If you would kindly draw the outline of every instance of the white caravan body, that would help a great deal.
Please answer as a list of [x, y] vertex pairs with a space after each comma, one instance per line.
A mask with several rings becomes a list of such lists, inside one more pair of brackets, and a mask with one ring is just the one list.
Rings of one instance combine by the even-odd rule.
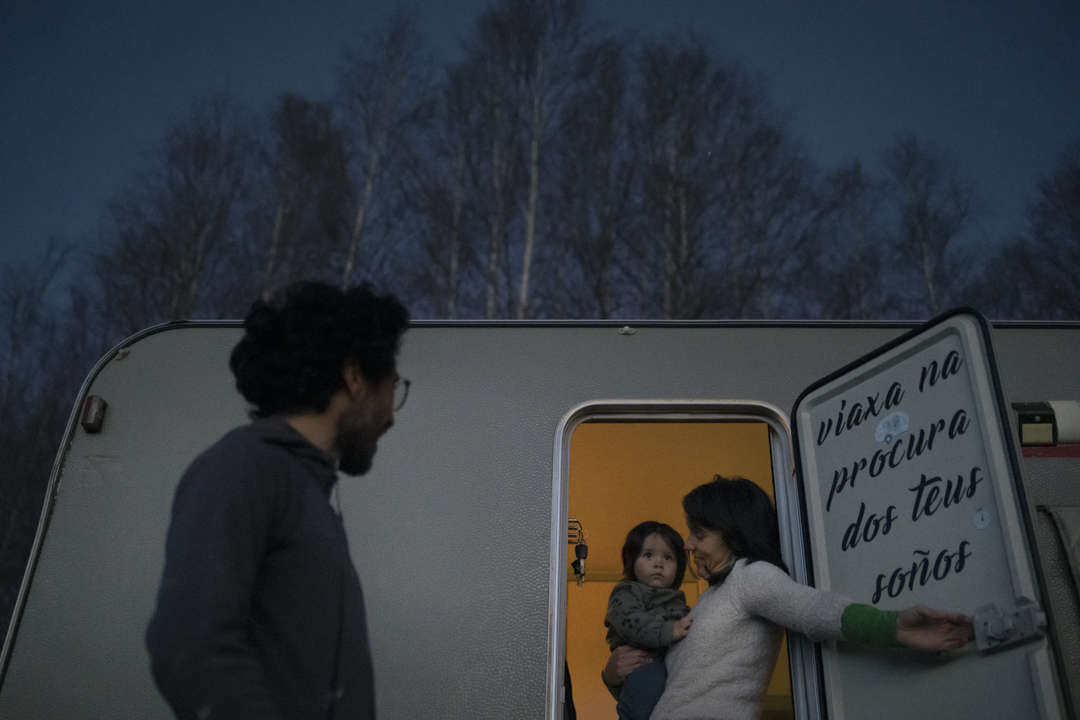
[[[522, 323], [416, 322], [405, 337], [397, 369], [413, 382], [407, 404], [381, 442], [371, 473], [339, 482], [340, 505], [367, 603], [380, 719], [405, 720], [420, 717], [507, 720], [555, 720], [563, 716], [563, 657], [568, 570], [566, 457], [571, 434], [580, 422], [659, 420], [759, 421], [767, 425], [785, 558], [798, 580], [825, 579], [808, 556], [818, 539], [798, 487], [788, 413], [808, 386], [913, 330], [913, 324], [756, 322]], [[237, 322], [184, 322], [156, 327], [132, 337], [100, 362], [84, 385], [54, 470], [34, 550], [0, 662], [0, 718], [168, 718], [169, 710], [152, 683], [143, 637], [154, 603], [174, 487], [190, 461], [229, 430], [247, 421], [247, 406], [236, 390], [226, 361], [243, 330]], [[961, 658], [915, 668], [926, 680], [903, 707], [880, 707], [874, 717], [984, 717], [989, 706], [1048, 718], [1067, 717], [1080, 703], [1080, 609], [1065, 553], [1043, 506], [1080, 506], [1080, 454], [1065, 450], [1022, 459], [1013, 498], [1012, 554], [1035, 559], [1026, 588], [1051, 620], [1048, 632], [1010, 649], [982, 652], [971, 646]], [[1080, 324], [997, 324], [989, 351], [1008, 403], [1080, 399]], [[812, 644], [794, 635], [789, 640], [795, 717], [865, 717], [866, 704], [830, 705], [842, 684], [833, 673], [847, 661], [823, 659]], [[107, 403], [101, 430], [90, 433], [81, 421], [91, 396]], [[954, 684], [980, 662], [997, 663], [1001, 674], [960, 687]], [[960, 589], [944, 596], [951, 609], [974, 613], [984, 602]], [[998, 418], [1010, 449], [1017, 446], [1014, 418]], [[896, 661], [898, 676], [913, 672], [906, 661]], [[873, 668], [888, 677], [890, 660]], [[885, 606], [906, 607], [908, 595]]]

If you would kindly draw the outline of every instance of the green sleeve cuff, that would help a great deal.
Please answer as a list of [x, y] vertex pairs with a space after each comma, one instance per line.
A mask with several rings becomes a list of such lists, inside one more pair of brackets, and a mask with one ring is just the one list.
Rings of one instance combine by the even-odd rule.
[[847, 606], [841, 617], [841, 631], [846, 640], [872, 647], [899, 647], [896, 638], [896, 621], [899, 613], [895, 611], [884, 611], [869, 605], [853, 603]]

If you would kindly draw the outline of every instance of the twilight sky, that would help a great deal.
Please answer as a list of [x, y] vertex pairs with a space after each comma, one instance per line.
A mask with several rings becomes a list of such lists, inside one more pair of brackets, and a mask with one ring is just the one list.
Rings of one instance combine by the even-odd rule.
[[[1020, 230], [1025, 201], [1062, 151], [1080, 141], [1080, 0], [592, 0], [591, 16], [607, 27], [663, 36], [693, 29], [723, 58], [734, 60], [766, 82], [772, 103], [787, 111], [793, 131], [825, 171], [854, 158], [873, 164], [896, 132], [914, 132], [950, 153], [986, 199], [985, 238], [990, 241]], [[0, 11], [0, 263], [30, 258], [51, 234], [89, 247], [106, 202], [152, 152], [167, 126], [183, 115], [195, 96], [224, 89], [261, 112], [280, 92], [291, 91], [316, 99], [328, 95], [342, 48], [358, 41], [390, 11], [391, 4], [369, 0], [161, 0], [151, 3], [130, 0], [5, 2]], [[479, 0], [415, 0], [404, 5], [415, 10], [430, 47], [439, 59], [452, 59], [486, 2]]]

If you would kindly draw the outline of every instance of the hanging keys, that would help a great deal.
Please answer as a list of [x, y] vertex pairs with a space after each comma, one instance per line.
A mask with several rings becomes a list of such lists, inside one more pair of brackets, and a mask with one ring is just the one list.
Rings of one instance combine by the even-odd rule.
[[583, 541], [575, 545], [575, 553], [576, 559], [571, 565], [577, 576], [577, 584], [579, 588], [583, 586], [585, 574], [585, 563], [588, 553], [588, 547]]

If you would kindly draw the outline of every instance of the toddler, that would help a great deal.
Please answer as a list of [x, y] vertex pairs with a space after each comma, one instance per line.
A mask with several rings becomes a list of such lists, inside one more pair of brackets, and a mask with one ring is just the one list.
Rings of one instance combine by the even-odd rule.
[[687, 567], [682, 537], [670, 525], [648, 520], [636, 526], [628, 534], [622, 550], [623, 581], [617, 584], [610, 595], [605, 624], [608, 628], [607, 641], [611, 649], [625, 645], [657, 653], [656, 659], [632, 672], [626, 679], [620, 691], [617, 709], [620, 720], [647, 720], [664, 689], [666, 674], [663, 655], [667, 648], [685, 637], [692, 622], [684, 593], [679, 589]]

